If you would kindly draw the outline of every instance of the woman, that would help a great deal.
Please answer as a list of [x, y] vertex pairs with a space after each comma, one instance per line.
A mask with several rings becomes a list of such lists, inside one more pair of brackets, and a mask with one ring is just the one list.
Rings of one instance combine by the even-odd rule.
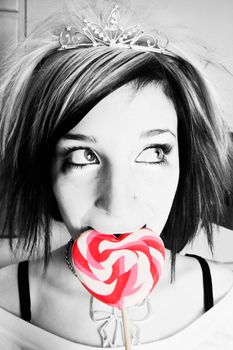
[[[1, 349], [87, 349], [122, 346], [124, 342], [118, 313], [91, 297], [73, 274], [69, 245], [58, 249], [50, 255], [50, 228], [52, 219], [63, 222], [74, 240], [84, 231], [90, 228], [106, 234], [122, 234], [146, 227], [161, 235], [166, 245], [166, 258], [164, 271], [155, 290], [143, 303], [128, 309], [132, 325], [132, 339], [136, 349], [198, 349], [224, 349], [233, 344], [233, 331], [229, 328], [233, 318], [231, 310], [233, 303], [232, 272], [218, 264], [208, 263], [193, 257], [182, 256], [177, 253], [194, 237], [200, 225], [205, 229], [211, 246], [211, 221], [220, 213], [228, 180], [228, 139], [224, 125], [217, 113], [208, 84], [197, 67], [176, 52], [165, 36], [157, 36], [154, 43], [136, 27], [114, 40], [120, 31], [118, 7], [114, 7], [99, 26], [95, 25], [99, 20], [93, 17], [82, 23], [82, 17], [68, 18], [58, 26], [50, 22], [40, 37], [36, 34], [25, 43], [15, 63], [5, 76], [2, 88], [1, 127], [2, 152], [1, 163], [2, 205], [5, 209], [4, 232], [12, 237], [16, 234], [24, 241], [24, 248], [32, 253], [40, 239], [44, 244], [44, 259], [4, 268], [0, 274], [0, 339]], [[106, 38], [100, 34], [103, 26], [108, 34]]]

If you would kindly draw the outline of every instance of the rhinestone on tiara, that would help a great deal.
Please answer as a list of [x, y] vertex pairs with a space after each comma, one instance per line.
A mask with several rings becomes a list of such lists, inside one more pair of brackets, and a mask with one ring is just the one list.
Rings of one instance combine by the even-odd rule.
[[81, 31], [71, 26], [65, 27], [60, 34], [60, 50], [72, 49], [82, 47], [87, 47], [106, 46], [119, 48], [130, 48], [135, 50], [156, 52], [161, 53], [165, 53], [169, 42], [167, 37], [159, 31], [154, 35], [144, 33], [140, 26], [136, 25], [129, 28], [125, 29], [120, 25], [120, 17], [118, 5], [115, 5], [103, 26], [99, 26], [98, 24], [92, 23], [85, 19], [83, 22], [83, 27]]

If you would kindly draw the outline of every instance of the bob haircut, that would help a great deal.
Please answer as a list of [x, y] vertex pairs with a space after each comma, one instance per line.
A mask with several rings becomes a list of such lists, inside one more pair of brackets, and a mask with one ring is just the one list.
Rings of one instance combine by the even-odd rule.
[[161, 236], [166, 246], [172, 253], [172, 265], [174, 266], [176, 253], [194, 238], [196, 232], [201, 227], [206, 231], [209, 243], [212, 248], [212, 224], [220, 215], [228, 182], [228, 137], [224, 124], [216, 111], [215, 105], [206, 81], [197, 67], [180, 55], [174, 53], [166, 54], [138, 51], [122, 48], [113, 48], [105, 46], [64, 50], [59, 50], [58, 36], [60, 28], [49, 27], [50, 33], [46, 30], [46, 39], [30, 37], [16, 53], [14, 60], [4, 77], [1, 88], [0, 124], [1, 156], [0, 162], [1, 206], [3, 234], [10, 238], [10, 245], [13, 250], [12, 238], [17, 236], [31, 255], [37, 245], [38, 240], [42, 239], [44, 243], [44, 258], [46, 268], [50, 254], [50, 235], [52, 219], [61, 220], [52, 189], [51, 168], [55, 147], [58, 140], [77, 124], [98, 102], [113, 91], [126, 84], [132, 83], [136, 91], [149, 84], [160, 86], [167, 97], [173, 102], [178, 118], [178, 136], [180, 167], [180, 176], [177, 190], [169, 216]]

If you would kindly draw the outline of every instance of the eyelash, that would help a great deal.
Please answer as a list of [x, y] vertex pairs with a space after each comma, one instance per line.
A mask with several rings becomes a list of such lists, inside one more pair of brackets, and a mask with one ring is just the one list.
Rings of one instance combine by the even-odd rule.
[[[163, 165], [167, 163], [167, 159], [166, 156], [171, 152], [172, 148], [173, 147], [169, 144], [153, 144], [151, 145], [150, 145], [143, 150], [144, 151], [148, 149], [161, 149], [163, 153], [163, 157], [160, 161], [156, 162], [143, 162], [145, 164], [150, 165]], [[142, 163], [142, 162], [138, 162], [138, 163]]]
[[[64, 172], [68, 170], [69, 168], [73, 168], [77, 169], [82, 170], [82, 168], [91, 164], [99, 164], [97, 163], [83, 164], [81, 165], [72, 163], [70, 160], [71, 153], [77, 150], [89, 150], [94, 154], [95, 154], [91, 149], [83, 147], [69, 147], [64, 149], [63, 153], [63, 157], [62, 170]], [[164, 165], [167, 161], [166, 156], [171, 152], [172, 148], [173, 147], [169, 144], [152, 144], [145, 148], [143, 151], [153, 148], [156, 149], [161, 149], [163, 153], [163, 157], [160, 161], [156, 162], [136, 162], [139, 163], [143, 163], [149, 165]]]
[[70, 168], [77, 168], [81, 170], [81, 169], [90, 164], [85, 164], [81, 165], [75, 164], [70, 161], [71, 155], [71, 153], [77, 150], [89, 150], [94, 153], [91, 149], [84, 147], [66, 147], [63, 152], [63, 156], [64, 160], [62, 164], [62, 171], [64, 172], [68, 170]]

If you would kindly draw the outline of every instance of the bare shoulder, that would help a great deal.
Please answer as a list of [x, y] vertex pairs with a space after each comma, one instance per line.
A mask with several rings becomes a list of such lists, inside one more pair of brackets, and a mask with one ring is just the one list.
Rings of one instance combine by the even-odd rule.
[[10, 265], [0, 269], [0, 307], [1, 307], [10, 312], [16, 315], [19, 315], [19, 302], [18, 287], [17, 276], [18, 266], [19, 265], [15, 264], [14, 265]]
[[208, 264], [210, 268], [213, 286], [214, 297], [216, 301], [217, 301], [224, 297], [224, 296], [233, 286], [233, 271], [227, 266], [219, 262], [212, 261], [208, 260]]
[[[17, 264], [13, 264], [0, 269], [0, 306], [11, 313], [15, 315], [20, 316], [20, 306], [18, 284], [18, 262]], [[43, 269], [43, 265], [40, 258], [34, 261], [30, 261], [29, 268], [29, 281], [30, 295], [31, 301], [34, 301], [34, 295], [38, 294], [38, 290], [39, 290], [42, 284], [43, 279], [42, 278]]]
[[[219, 262], [214, 261], [205, 259], [209, 266], [212, 280], [213, 288], [213, 293], [215, 302], [216, 302], [223, 298], [233, 286], [233, 272], [230, 268]], [[192, 257], [183, 256], [180, 260], [184, 262], [181, 265], [183, 270], [183, 276], [190, 281], [190, 289], [193, 284], [200, 286], [203, 285], [202, 271], [201, 270], [200, 265], [197, 259]]]

